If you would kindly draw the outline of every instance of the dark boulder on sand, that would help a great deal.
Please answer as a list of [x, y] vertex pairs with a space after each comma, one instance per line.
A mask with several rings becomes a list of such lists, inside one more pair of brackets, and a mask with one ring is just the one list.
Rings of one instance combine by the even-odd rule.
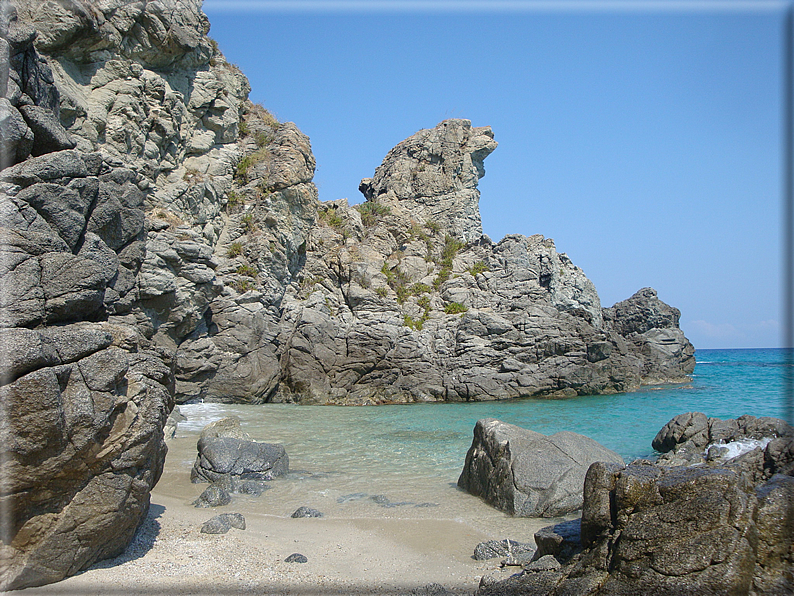
[[227, 532], [233, 527], [238, 529], [245, 530], [246, 526], [245, 519], [243, 515], [239, 513], [224, 513], [213, 517], [202, 525], [200, 532], [207, 534], [223, 534]]

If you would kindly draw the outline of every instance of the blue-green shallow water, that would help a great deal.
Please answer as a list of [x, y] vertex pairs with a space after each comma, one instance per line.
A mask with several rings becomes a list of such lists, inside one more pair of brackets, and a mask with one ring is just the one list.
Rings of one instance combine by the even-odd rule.
[[399, 483], [401, 478], [443, 478], [454, 483], [462, 467], [466, 452], [471, 443], [473, 426], [478, 419], [491, 417], [545, 434], [566, 430], [586, 435], [617, 452], [627, 461], [653, 455], [651, 441], [660, 428], [675, 415], [690, 411], [700, 411], [711, 417], [734, 418], [743, 415], [785, 417], [784, 374], [792, 374], [792, 367], [784, 362], [784, 350], [766, 349], [742, 350], [697, 350], [693, 382], [679, 385], [646, 387], [636, 392], [616, 395], [580, 397], [562, 400], [527, 399], [497, 402], [426, 404], [361, 407], [300, 406], [277, 404], [258, 406], [231, 406], [215, 404], [196, 404], [181, 407], [190, 420], [180, 424], [180, 432], [197, 432], [207, 422], [234, 413], [242, 418], [244, 426], [254, 438], [283, 443], [290, 455], [291, 466], [315, 472], [343, 473], [352, 481], [357, 477], [363, 482], [375, 477]]

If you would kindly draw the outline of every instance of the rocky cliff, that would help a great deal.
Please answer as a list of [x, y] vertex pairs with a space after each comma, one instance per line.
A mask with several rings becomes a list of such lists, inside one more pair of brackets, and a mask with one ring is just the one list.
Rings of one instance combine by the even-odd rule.
[[308, 138], [291, 123], [278, 123], [265, 109], [247, 101], [248, 82], [206, 35], [209, 25], [197, 1], [110, 2], [100, 10], [90, 4], [16, 1], [20, 17], [40, 31], [35, 42], [46, 70], [34, 80], [52, 81], [59, 96], [42, 99], [59, 118], [78, 153], [95, 153], [114, 167], [123, 167], [147, 216], [146, 232], [132, 244], [126, 235], [108, 247], [137, 255], [132, 269], [127, 258], [105, 294], [103, 318], [135, 326], [154, 345], [175, 355], [176, 399], [258, 403], [273, 401], [350, 404], [575, 395], [633, 390], [641, 384], [684, 380], [693, 367], [692, 348], [678, 328], [678, 314], [648, 289], [603, 312], [595, 288], [580, 269], [543, 236], [508, 236], [496, 245], [482, 234], [477, 183], [484, 174], [483, 160], [497, 147], [490, 127], [473, 128], [467, 120], [449, 120], [406, 139], [391, 150], [373, 176], [360, 182], [366, 202], [352, 207], [344, 201], [320, 203], [312, 180], [315, 164]]
[[594, 285], [549, 239], [514, 235], [495, 243], [482, 234], [477, 185], [485, 159], [496, 147], [492, 130], [451, 119], [399, 143], [361, 188], [366, 200], [360, 205], [318, 201], [310, 141], [293, 123], [282, 123], [248, 99], [249, 81], [217, 50], [199, 0], [0, 1], [0, 124], [2, 128], [0, 321], [2, 424], [3, 589], [55, 581], [123, 548], [145, 511], [165, 455], [161, 429], [173, 403], [199, 399], [247, 403], [280, 402], [352, 404], [574, 395], [632, 390], [645, 382], [683, 381], [694, 366], [693, 349], [678, 327], [678, 314], [647, 289], [609, 309], [602, 309]]

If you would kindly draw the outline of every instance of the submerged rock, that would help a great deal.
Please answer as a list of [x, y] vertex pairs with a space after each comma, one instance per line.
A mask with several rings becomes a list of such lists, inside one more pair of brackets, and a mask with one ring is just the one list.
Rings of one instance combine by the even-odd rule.
[[205, 508], [223, 506], [229, 504], [231, 501], [231, 497], [229, 494], [223, 487], [213, 484], [205, 489], [197, 499], [193, 503], [194, 507], [201, 508]]
[[482, 419], [475, 425], [473, 442], [466, 456], [466, 461], [457, 486], [476, 496], [480, 496], [491, 505], [512, 515], [528, 517], [558, 517], [582, 508], [582, 489], [588, 466], [597, 461], [624, 463], [620, 456], [587, 437], [569, 432], [562, 432], [547, 436], [493, 419]]
[[522, 543], [512, 540], [493, 540], [479, 543], [475, 548], [473, 556], [474, 560], [485, 560], [519, 554], [534, 553], [535, 548], [532, 544]]

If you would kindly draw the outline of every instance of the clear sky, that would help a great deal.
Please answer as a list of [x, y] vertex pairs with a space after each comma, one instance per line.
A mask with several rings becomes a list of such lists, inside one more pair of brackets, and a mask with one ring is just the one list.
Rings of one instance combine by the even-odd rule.
[[485, 160], [486, 175], [480, 182], [483, 229], [496, 242], [508, 233], [543, 234], [582, 268], [597, 287], [603, 306], [610, 306], [648, 285], [656, 288], [662, 300], [682, 310], [681, 327], [697, 348], [781, 346], [782, 339], [782, 26], [785, 3], [763, 1], [507, 1], [475, 2], [364, 0], [204, 0], [213, 36], [229, 61], [238, 65], [251, 81], [251, 100], [261, 103], [283, 121], [294, 121], [310, 138], [318, 166], [315, 178], [322, 201], [347, 197], [353, 204], [364, 200], [357, 189], [360, 179], [371, 176], [389, 149], [413, 133], [448, 118], [468, 118], [474, 126], [491, 125], [500, 147]]

